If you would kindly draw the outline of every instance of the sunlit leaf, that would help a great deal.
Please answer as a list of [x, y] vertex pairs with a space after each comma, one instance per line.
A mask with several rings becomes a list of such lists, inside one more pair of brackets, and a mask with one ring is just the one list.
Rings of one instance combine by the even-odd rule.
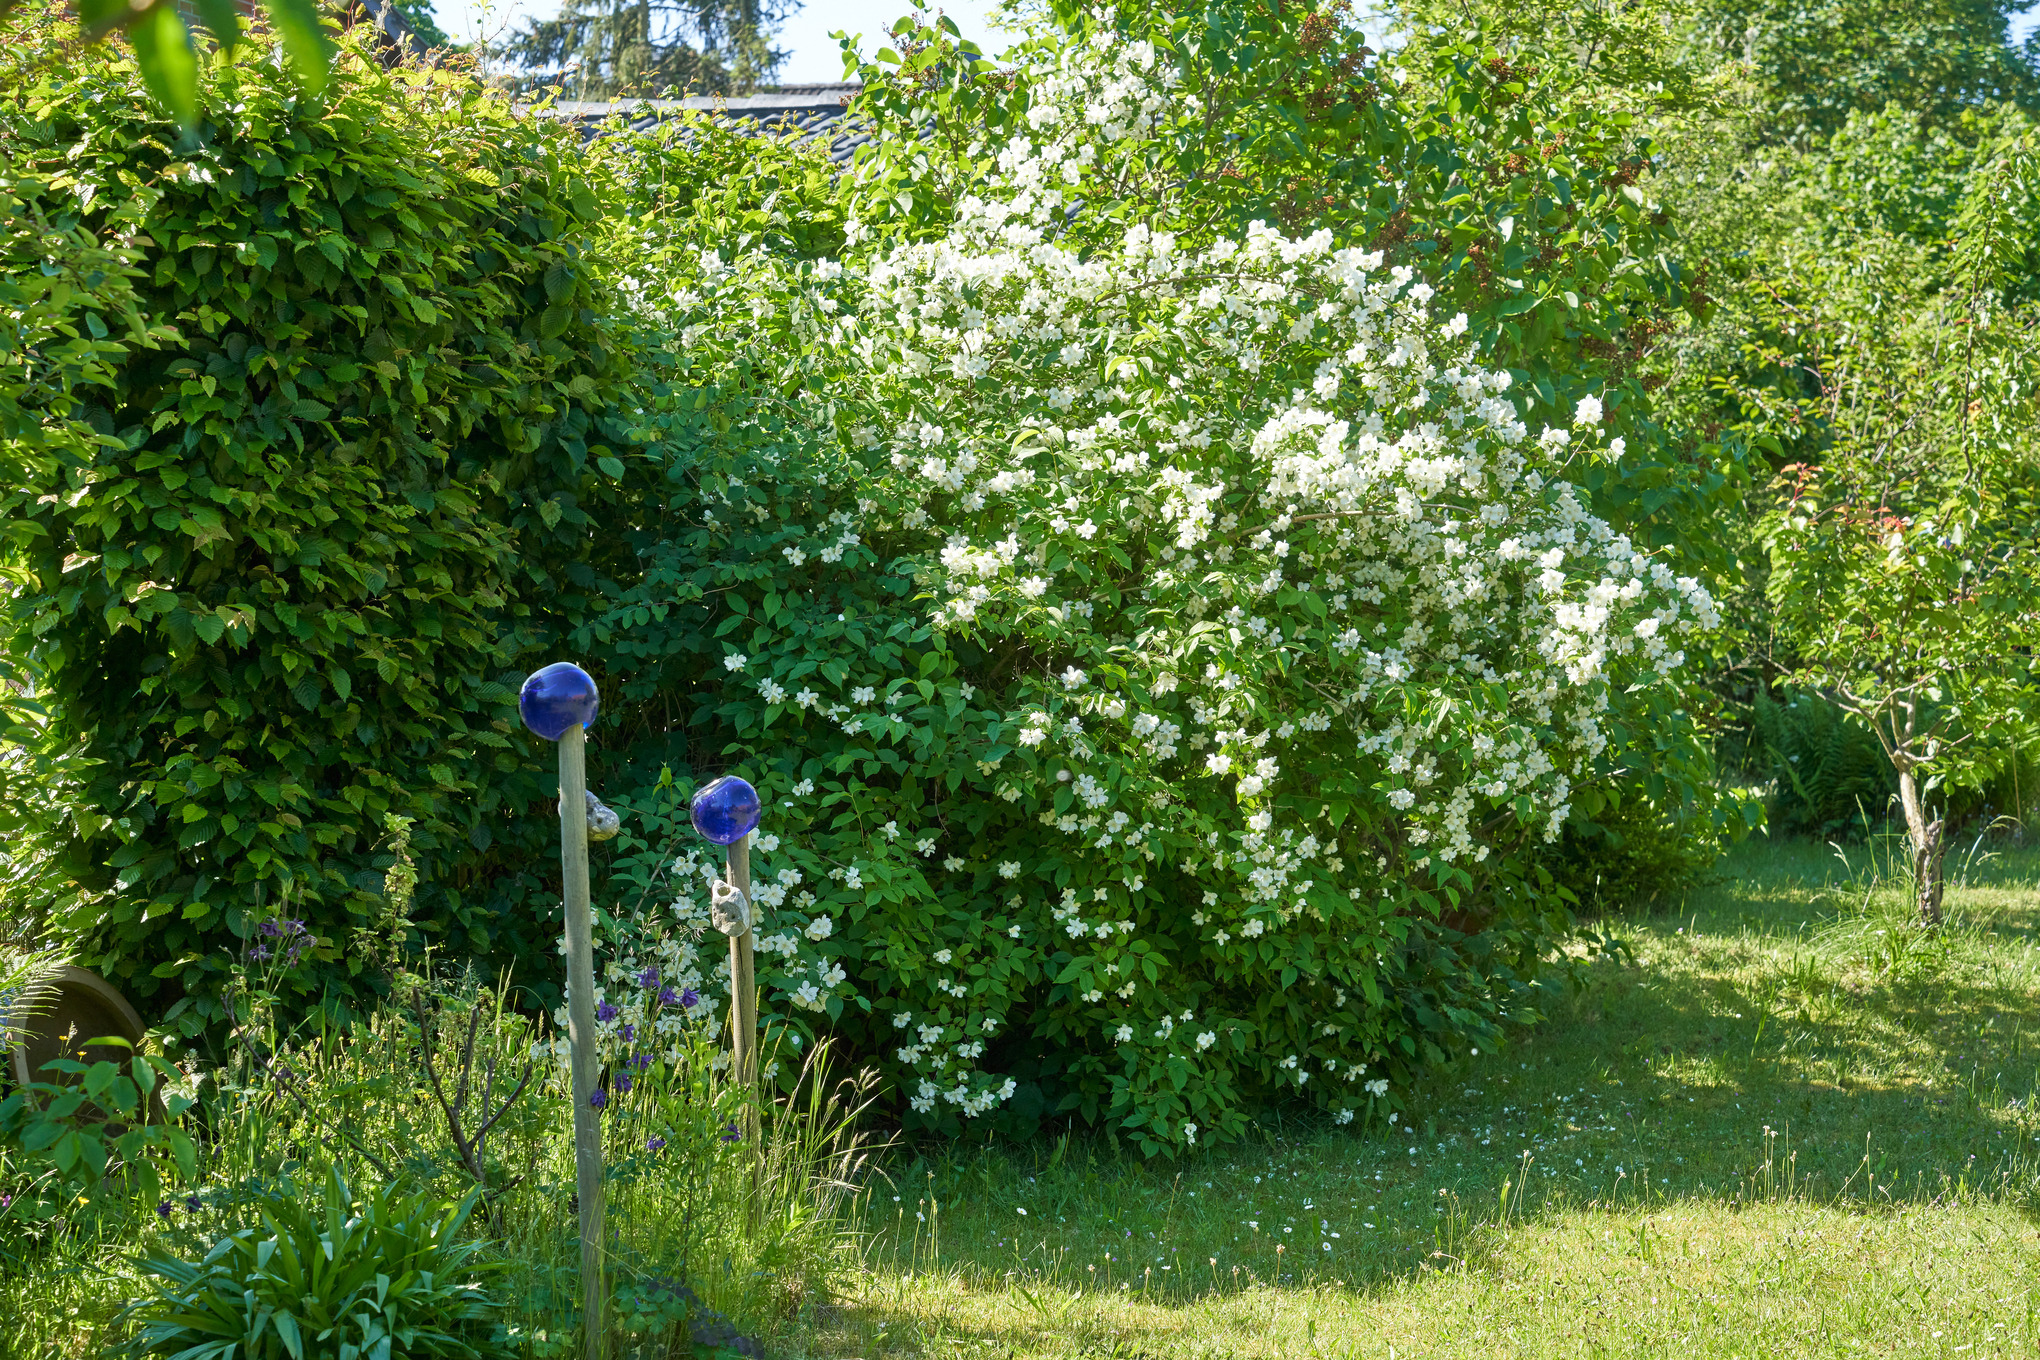
[[240, 12], [233, 0], [193, 0], [200, 18], [205, 25], [226, 48], [230, 49], [238, 43], [242, 35]]
[[129, 32], [143, 79], [151, 93], [166, 107], [181, 126], [190, 127], [198, 120], [198, 65], [188, 32], [178, 11], [169, 3], [160, 3], [134, 21]]
[[322, 91], [326, 83], [331, 55], [331, 46], [322, 27], [319, 8], [314, 0], [265, 0], [265, 8], [280, 34], [292, 68], [304, 85], [314, 94]]

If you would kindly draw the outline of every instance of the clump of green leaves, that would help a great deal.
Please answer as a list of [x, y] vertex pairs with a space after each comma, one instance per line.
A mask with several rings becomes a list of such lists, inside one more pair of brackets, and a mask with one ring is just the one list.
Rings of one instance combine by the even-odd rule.
[[497, 1305], [477, 1283], [486, 1267], [474, 1259], [481, 1245], [462, 1236], [480, 1192], [454, 1204], [384, 1186], [358, 1197], [336, 1167], [317, 1198], [285, 1182], [257, 1205], [258, 1224], [225, 1235], [198, 1261], [151, 1257], [141, 1265], [160, 1282], [155, 1295], [132, 1304], [125, 1318], [137, 1328], [130, 1356], [166, 1355], [198, 1360], [244, 1356], [254, 1360], [308, 1355], [456, 1357], [471, 1360], [517, 1354], [501, 1337]]
[[[182, 1081], [182, 1074], [165, 1058], [147, 1052], [132, 1054], [127, 1061], [56, 1059], [45, 1065], [44, 1077], [13, 1089], [0, 1103], [0, 1143], [21, 1159], [14, 1169], [27, 1175], [42, 1217], [57, 1212], [113, 1176], [124, 1191], [148, 1201], [158, 1198], [166, 1165], [173, 1165], [185, 1181], [195, 1174], [198, 1156], [192, 1139], [179, 1121], [192, 1102], [181, 1094], [164, 1095], [165, 1085]], [[90, 1041], [96, 1046], [126, 1047], [125, 1040], [107, 1038]]]
[[2024, 8], [2014, 0], [1932, 0], [1898, 7], [1871, 0], [1701, 0], [1698, 4], [1660, 11], [1706, 57], [1747, 66], [1761, 124], [1768, 140], [1817, 144], [1830, 136], [1855, 112], [1873, 112], [1890, 104], [1944, 123], [1991, 101], [2016, 102], [2030, 109], [2040, 102], [2040, 83], [2030, 59], [2007, 41], [2011, 19]]
[[[141, 0], [137, 4], [115, 0], [84, 0], [64, 16], [66, 48], [84, 48], [120, 34], [131, 49], [138, 74], [152, 96], [181, 126], [192, 127], [200, 113], [201, 60], [186, 20], [189, 11], [174, 0]], [[264, 0], [263, 11], [297, 79], [314, 96], [324, 88], [334, 53], [317, 0]], [[192, 8], [212, 39], [229, 51], [242, 41], [247, 31], [241, 6], [223, 0], [198, 0]], [[90, 60], [87, 54], [73, 50], [62, 53], [57, 60]], [[18, 6], [13, 0], [0, 7], [0, 20], [6, 19]], [[50, 17], [38, 8], [29, 10], [31, 21]]]
[[[543, 786], [514, 721], [514, 690], [555, 609], [568, 610], [594, 583], [593, 511], [617, 495], [631, 430], [611, 417], [629, 368], [598, 317], [604, 304], [583, 260], [583, 233], [600, 212], [570, 138], [449, 75], [386, 71], [348, 49], [324, 98], [309, 101], [260, 44], [212, 57], [199, 121], [183, 135], [144, 98], [132, 66], [103, 46], [50, 66], [0, 98], [0, 130], [12, 165], [32, 167], [81, 240], [128, 232], [119, 302], [141, 320], [79, 360], [70, 420], [92, 436], [28, 445], [0, 507], [13, 529], [6, 647], [45, 710], [32, 747], [91, 767], [83, 786], [57, 790], [67, 815], [10, 854], [43, 857], [31, 913], [49, 916], [137, 997], [160, 996], [195, 1027], [220, 1013], [213, 996], [234, 943], [283, 902], [329, 943], [383, 916], [381, 834], [390, 815], [412, 818], [421, 932], [470, 953], [499, 948], [503, 900], [531, 886], [517, 840]], [[297, 985], [346, 988], [365, 960], [344, 960]]]

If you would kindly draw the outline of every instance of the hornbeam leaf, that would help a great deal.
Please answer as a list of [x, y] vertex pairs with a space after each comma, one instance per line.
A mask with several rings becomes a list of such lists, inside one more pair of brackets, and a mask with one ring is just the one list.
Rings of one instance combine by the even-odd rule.
[[316, 94], [323, 89], [327, 79], [331, 48], [323, 29], [317, 0], [264, 0], [265, 8], [282, 36], [285, 49], [294, 70], [307, 89]]
[[160, 2], [136, 19], [128, 31], [143, 79], [150, 92], [165, 105], [180, 125], [188, 128], [196, 124], [198, 108], [198, 72], [196, 56], [182, 18], [172, 4]]
[[194, 0], [195, 6], [202, 21], [226, 49], [231, 50], [242, 37], [242, 32], [239, 9], [233, 0]]
[[82, 27], [87, 32], [100, 29], [122, 18], [127, 7], [122, 0], [81, 0], [78, 11]]

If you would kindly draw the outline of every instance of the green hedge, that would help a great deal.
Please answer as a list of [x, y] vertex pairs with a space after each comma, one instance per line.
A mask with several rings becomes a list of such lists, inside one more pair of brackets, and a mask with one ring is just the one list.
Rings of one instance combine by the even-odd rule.
[[133, 213], [134, 296], [159, 341], [129, 345], [84, 399], [95, 444], [34, 450], [1, 505], [22, 583], [7, 614], [7, 649], [52, 701], [43, 745], [88, 767], [69, 818], [15, 857], [41, 855], [34, 906], [152, 1011], [214, 1015], [208, 982], [260, 917], [305, 918], [328, 945], [306, 988], [330, 992], [357, 969], [346, 946], [380, 911], [377, 839], [388, 812], [417, 818], [421, 923], [439, 945], [464, 953], [521, 952], [515, 906], [546, 866], [529, 829], [553, 824], [539, 751], [516, 724], [514, 687], [552, 637], [552, 622], [598, 591], [606, 512], [619, 503], [630, 431], [605, 418], [631, 369], [606, 327], [580, 242], [599, 209], [571, 139], [451, 76], [393, 73], [346, 52], [324, 96], [306, 97], [257, 44], [211, 63], [198, 130], [184, 138], [145, 97], [130, 63], [105, 47], [73, 53], [0, 101], [10, 173], [43, 170], [49, 190], [86, 205], [82, 226], [111, 230], [113, 204]]

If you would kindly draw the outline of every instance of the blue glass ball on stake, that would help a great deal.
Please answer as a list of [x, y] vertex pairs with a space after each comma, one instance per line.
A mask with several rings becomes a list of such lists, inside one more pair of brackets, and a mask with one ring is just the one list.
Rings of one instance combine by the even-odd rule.
[[689, 808], [694, 828], [706, 839], [721, 846], [733, 844], [754, 830], [760, 823], [761, 805], [757, 792], [746, 780], [733, 776], [722, 776], [705, 785], [694, 794]]
[[578, 723], [584, 728], [594, 721], [599, 711], [599, 694], [595, 683], [589, 674], [573, 663], [561, 662], [544, 667], [528, 676], [520, 691], [519, 706], [522, 719], [531, 731], [549, 741], [558, 741], [569, 727]]

